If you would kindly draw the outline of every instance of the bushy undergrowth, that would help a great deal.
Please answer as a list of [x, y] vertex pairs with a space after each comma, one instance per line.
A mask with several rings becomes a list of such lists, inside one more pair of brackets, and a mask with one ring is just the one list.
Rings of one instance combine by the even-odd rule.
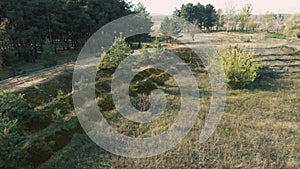
[[279, 33], [269, 33], [271, 34], [267, 34], [266, 33], [265, 38], [273, 38], [282, 39], [286, 39], [286, 35]]
[[24, 151], [22, 150], [23, 144], [26, 138], [20, 131], [20, 124], [25, 118], [29, 118], [33, 117], [33, 110], [28, 106], [27, 102], [24, 98], [24, 95], [18, 95], [10, 92], [0, 91], [0, 167], [9, 168], [13, 168], [19, 165], [26, 156]]
[[[62, 110], [64, 110], [64, 106], [55, 105], [62, 109], [54, 108], [53, 112], [50, 117], [38, 111], [34, 111], [32, 107], [29, 106], [27, 101], [22, 94], [17, 94], [5, 91], [0, 91], [0, 168], [28, 168], [28, 166], [35, 165], [37, 161], [33, 162], [30, 160], [36, 159], [41, 160], [50, 155], [57, 146], [63, 146], [68, 140], [64, 134], [73, 131], [77, 124], [77, 120], [65, 120]], [[36, 120], [44, 120], [45, 117], [51, 120], [51, 124], [42, 130], [34, 134], [28, 125], [39, 125]], [[58, 98], [60, 102], [65, 98], [61, 98], [63, 94], [61, 90], [58, 94]], [[37, 152], [44, 152], [43, 157], [37, 157], [40, 156]]]
[[0, 112], [0, 168], [12, 168], [18, 165], [18, 164], [25, 155], [22, 151], [22, 142], [25, 138], [17, 131], [18, 127], [18, 120], [14, 119], [13, 120], [9, 118], [4, 114]]
[[243, 88], [254, 81], [256, 78], [259, 72], [260, 67], [258, 63], [256, 63], [253, 59], [253, 52], [249, 52], [236, 46], [232, 47], [231, 45], [230, 47], [223, 49], [218, 50], [217, 53], [218, 57], [219, 57], [224, 69], [227, 83], [228, 83], [229, 87], [234, 88]]
[[0, 89], [0, 112], [4, 115], [10, 119], [16, 119], [19, 121], [20, 121], [26, 118], [31, 118], [34, 114], [33, 110], [30, 107], [25, 99], [23, 94], [17, 94], [19, 95], [10, 92], [2, 91]]
[[291, 16], [287, 22], [286, 23], [286, 24], [285, 28], [284, 33], [289, 36], [297, 36], [295, 37], [300, 38], [300, 14], [296, 14], [292, 16]]
[[1, 76], [3, 72], [3, 68], [2, 64], [3, 64], [2, 56], [0, 54], [0, 76]]

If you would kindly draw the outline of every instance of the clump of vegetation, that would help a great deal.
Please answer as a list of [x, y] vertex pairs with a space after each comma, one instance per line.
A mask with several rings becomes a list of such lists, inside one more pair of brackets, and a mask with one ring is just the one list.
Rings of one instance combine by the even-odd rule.
[[246, 26], [250, 19], [251, 14], [252, 10], [252, 5], [250, 4], [246, 4], [241, 10], [239, 14], [239, 19], [241, 26], [241, 31], [244, 31], [246, 27], [246, 31], [247, 30], [247, 26]]
[[57, 63], [57, 61], [55, 53], [54, 47], [48, 39], [45, 42], [44, 46], [43, 44], [42, 58], [43, 66], [47, 68], [53, 66], [55, 66]]
[[290, 18], [286, 24], [285, 31], [286, 34], [292, 36], [298, 36], [296, 37], [300, 38], [300, 14], [296, 14], [294, 15]]
[[0, 168], [4, 167], [5, 168], [14, 168], [18, 166], [25, 158], [26, 154], [23, 150], [23, 144], [26, 138], [26, 137], [21, 134], [20, 129], [21, 122], [25, 119], [29, 119], [33, 117], [33, 110], [29, 106], [27, 102], [24, 98], [24, 95], [19, 94], [19, 95], [13, 93], [2, 91], [0, 91]]
[[237, 46], [232, 47], [231, 45], [229, 48], [221, 49], [217, 51], [217, 54], [219, 58], [220, 56], [221, 64], [223, 65], [225, 73], [227, 84], [232, 88], [243, 88], [254, 81], [256, 78], [258, 74], [260, 66], [253, 59], [253, 52], [246, 52], [248, 51], [242, 49]]
[[141, 49], [141, 54], [139, 58], [138, 57], [139, 61], [148, 60], [150, 58], [151, 54], [148, 50], [146, 45], [143, 45]]
[[282, 39], [286, 39], [286, 35], [279, 33], [269, 33], [271, 34], [267, 34], [266, 33], [265, 38], [273, 38]]
[[12, 168], [17, 167], [17, 166], [20, 161], [20, 159], [24, 159], [25, 155], [22, 151], [22, 140], [24, 140], [24, 137], [17, 131], [18, 127], [18, 120], [16, 119], [11, 119], [7, 117], [7, 115], [0, 112], [0, 168]]
[[61, 99], [64, 98], [65, 94], [63, 90], [61, 89], [60, 88], [57, 92], [57, 99]]
[[103, 53], [101, 57], [103, 57], [102, 61], [98, 64], [98, 68], [100, 69], [104, 67], [115, 67], [119, 65], [123, 59], [124, 59], [132, 53], [132, 51], [130, 47], [125, 40], [121, 33], [120, 36], [115, 38], [114, 42], [110, 49], [108, 53]]
[[32, 118], [34, 114], [34, 112], [30, 107], [25, 99], [23, 94], [19, 94], [19, 95], [9, 92], [3, 91], [0, 90], [0, 113], [1, 113], [10, 119], [16, 119], [20, 121], [26, 118]]
[[116, 37], [114, 42], [112, 46], [109, 50], [109, 61], [116, 66], [120, 64], [120, 62], [132, 53], [132, 52], [130, 47], [125, 40], [125, 38], [120, 33], [120, 37]]
[[167, 42], [171, 42], [171, 40], [173, 36], [177, 37], [182, 30], [182, 27], [179, 21], [174, 18], [169, 19], [168, 17], [165, 17], [161, 24], [160, 31], [164, 36], [168, 37]]
[[296, 140], [299, 141], [300, 141], [300, 130], [296, 135]]
[[[162, 48], [162, 44], [161, 43], [158, 39], [159, 38], [154, 38], [156, 39], [152, 42], [151, 46], [154, 48], [158, 49]], [[145, 47], [144, 49], [146, 49]]]
[[3, 72], [3, 68], [2, 64], [3, 64], [2, 56], [0, 56], [0, 76]]
[[241, 40], [245, 43], [250, 43], [251, 41], [251, 39], [249, 38], [242, 38]]
[[76, 54], [74, 55], [72, 55], [71, 61], [74, 62], [76, 62], [78, 58], [78, 55]]
[[53, 114], [51, 116], [53, 122], [56, 123], [60, 123], [64, 122], [64, 115], [62, 114], [60, 109], [56, 108], [55, 107]]

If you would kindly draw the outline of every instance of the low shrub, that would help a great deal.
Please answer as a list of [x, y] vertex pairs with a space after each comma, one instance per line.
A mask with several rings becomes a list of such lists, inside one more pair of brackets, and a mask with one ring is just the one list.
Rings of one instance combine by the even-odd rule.
[[63, 123], [64, 121], [64, 115], [62, 114], [60, 109], [56, 108], [55, 107], [53, 114], [51, 115], [52, 121], [52, 122], [57, 123]]
[[286, 39], [286, 35], [279, 33], [269, 33], [271, 34], [267, 34], [266, 33], [265, 38], [273, 38], [282, 39]]
[[2, 64], [3, 64], [2, 56], [0, 54], [0, 76], [1, 76], [3, 72], [3, 68]]
[[258, 74], [260, 66], [253, 59], [253, 52], [247, 52], [246, 50], [242, 49], [237, 46], [232, 47], [231, 45], [229, 48], [221, 49], [217, 51], [217, 56], [219, 57], [224, 69], [227, 83], [228, 83], [229, 87], [234, 88], [243, 88], [254, 81], [256, 78]]
[[57, 92], [57, 96], [56, 97], [57, 99], [61, 99], [65, 97], [65, 92], [61, 89], [60, 88]]
[[252, 42], [250, 38], [242, 38], [241, 40], [243, 41], [241, 42], [248, 43]]
[[299, 141], [300, 141], [300, 130], [296, 135], [296, 140]]

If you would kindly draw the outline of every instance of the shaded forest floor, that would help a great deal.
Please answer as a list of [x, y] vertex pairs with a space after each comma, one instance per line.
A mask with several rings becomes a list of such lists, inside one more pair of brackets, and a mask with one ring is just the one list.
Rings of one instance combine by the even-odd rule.
[[71, 62], [74, 60], [75, 56], [77, 56], [79, 52], [78, 50], [63, 50], [65, 51], [59, 50], [57, 54], [56, 53], [57, 66], [53, 67], [47, 68], [44, 67], [41, 59], [38, 59], [31, 63], [29, 62], [21, 62], [16, 65], [12, 66], [8, 66], [4, 67], [4, 71], [2, 75], [1, 74], [0, 79], [4, 80], [10, 78], [16, 78], [28, 76], [28, 75], [33, 76], [34, 73], [40, 71], [47, 71], [52, 69], [56, 69], [58, 67]]

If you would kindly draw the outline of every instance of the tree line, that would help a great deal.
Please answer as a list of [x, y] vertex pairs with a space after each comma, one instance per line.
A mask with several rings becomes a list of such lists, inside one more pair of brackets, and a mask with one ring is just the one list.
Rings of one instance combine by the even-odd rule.
[[[175, 36], [181, 32], [188, 32], [192, 34], [192, 38], [195, 30], [210, 31], [231, 31], [252, 32], [259, 31], [282, 33], [291, 34], [287, 32], [295, 32], [292, 34], [300, 37], [300, 32], [298, 27], [299, 23], [296, 19], [298, 15], [293, 16], [286, 14], [276, 14], [268, 11], [265, 15], [252, 15], [253, 8], [251, 4], [245, 4], [241, 9], [237, 10], [234, 4], [230, 3], [226, 4], [226, 8], [224, 10], [220, 9], [216, 10], [214, 6], [210, 4], [204, 5], [200, 3], [195, 4], [189, 3], [183, 5], [178, 9], [174, 10], [172, 18], [165, 17], [163, 21], [160, 29], [161, 33], [167, 36]], [[187, 24], [187, 22], [183, 23], [182, 20], [188, 21], [191, 24]], [[191, 25], [199, 27], [195, 29]]]
[[133, 13], [131, 4], [125, 0], [0, 0], [0, 45], [3, 64], [8, 65], [13, 65], [20, 61], [33, 62], [40, 57], [40, 52], [47, 39], [54, 45], [55, 52], [58, 49], [64, 49], [77, 48], [83, 45], [86, 40], [97, 30], [102, 26], [111, 21], [123, 16]]
[[174, 12], [172, 17], [165, 17], [162, 22], [160, 29], [160, 32], [171, 40], [171, 37], [177, 37], [180, 32], [189, 32], [194, 40], [194, 36], [198, 30], [207, 31], [226, 31], [228, 32], [233, 31], [248, 32], [263, 31], [279, 36], [283, 37], [288, 36], [295, 36], [300, 38], [300, 30], [299, 26], [300, 22], [300, 14], [293, 15], [285, 14], [275, 14], [271, 12], [268, 12], [264, 15], [253, 15], [252, 12], [253, 9], [251, 4], [247, 4], [243, 6], [240, 10], [236, 10], [234, 4], [230, 3], [226, 4], [226, 7], [224, 11], [221, 9], [216, 10], [214, 6], [210, 4], [204, 5], [198, 3], [196, 4], [188, 3], [182, 5], [179, 10], [176, 8]]
[[204, 5], [203, 6], [200, 2], [195, 5], [191, 3], [186, 3], [188, 4], [183, 4], [180, 9], [175, 9], [174, 13], [173, 11], [173, 16], [181, 18], [192, 23], [200, 28], [207, 29], [211, 29], [216, 23], [218, 19], [218, 16], [214, 6], [210, 4]]

